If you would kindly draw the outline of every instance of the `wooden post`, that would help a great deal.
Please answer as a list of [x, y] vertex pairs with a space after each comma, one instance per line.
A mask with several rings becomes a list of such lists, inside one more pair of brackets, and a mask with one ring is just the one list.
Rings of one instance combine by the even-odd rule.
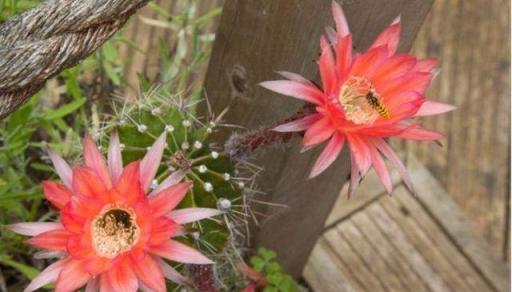
[[[299, 73], [308, 78], [318, 80], [316, 65], [319, 49], [319, 38], [325, 26], [332, 25], [331, 0], [227, 0], [225, 4], [207, 74], [205, 88], [216, 113], [229, 106], [228, 122], [244, 126], [251, 129], [270, 124], [294, 114], [303, 104], [289, 98], [272, 93], [260, 87], [257, 83], [280, 78], [274, 71], [284, 70]], [[251, 235], [253, 244], [273, 249], [278, 253], [279, 260], [292, 275], [299, 277], [316, 240], [349, 172], [350, 164], [347, 151], [324, 173], [315, 179], [307, 180], [308, 175], [320, 149], [300, 154], [301, 145], [299, 139], [294, 139], [285, 147], [268, 149], [258, 154], [255, 162], [266, 169], [258, 180], [259, 187], [268, 194], [260, 199], [279, 204], [286, 204], [287, 208], [266, 208], [262, 211], [266, 214], [259, 227], [254, 229]], [[433, 0], [351, 0], [342, 2], [353, 35], [355, 48], [360, 51], [369, 46], [383, 28], [390, 24], [396, 16], [401, 15], [403, 23], [402, 40], [399, 48], [403, 51], [410, 49], [412, 41], [431, 5]]]

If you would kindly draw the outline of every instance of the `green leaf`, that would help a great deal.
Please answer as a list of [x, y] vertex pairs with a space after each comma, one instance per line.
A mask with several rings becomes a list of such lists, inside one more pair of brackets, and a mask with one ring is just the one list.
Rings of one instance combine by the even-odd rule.
[[12, 131], [16, 126], [25, 126], [28, 121], [32, 112], [33, 108], [32, 104], [28, 103], [27, 104], [23, 106], [9, 116], [8, 121], [8, 131]]
[[78, 79], [78, 78], [80, 71], [79, 67], [76, 67], [69, 69], [62, 72], [61, 75], [64, 76], [65, 80], [66, 87], [67, 93], [71, 95], [75, 100], [84, 99], [85, 99], [84, 95], [82, 93]]
[[0, 255], [0, 262], [17, 270], [23, 274], [28, 278], [30, 279], [34, 279], [39, 273], [40, 272], [36, 269], [30, 266], [18, 262], [13, 260], [9, 257], [5, 255]]
[[65, 116], [69, 114], [74, 112], [84, 105], [86, 101], [86, 99], [78, 99], [55, 110], [49, 111], [48, 112], [43, 118], [44, 120], [49, 121], [64, 117]]
[[137, 75], [142, 92], [146, 92], [150, 90], [151, 86], [151, 82], [141, 73], [137, 73]]
[[254, 257], [251, 257], [250, 262], [251, 265], [256, 271], [261, 272], [262, 272], [265, 265], [265, 261], [260, 258], [256, 256], [252, 256]]
[[267, 278], [268, 283], [273, 284], [275, 286], [279, 286], [280, 282], [284, 279], [284, 275], [281, 273], [273, 273], [275, 274], [271, 274], [267, 275], [266, 280]]
[[53, 168], [46, 164], [40, 163], [31, 163], [30, 167], [31, 166], [34, 169], [46, 172], [53, 172]]
[[102, 51], [106, 60], [109, 62], [114, 63], [118, 60], [118, 53], [116, 48], [111, 41], [109, 41], [104, 44], [102, 48]]
[[274, 262], [271, 262], [266, 266], [265, 270], [267, 274], [271, 274], [274, 273], [279, 272], [281, 271], [281, 267], [278, 263]]
[[294, 292], [298, 291], [298, 287], [296, 283], [291, 276], [287, 275], [285, 275], [279, 285], [279, 290], [285, 292]]
[[261, 247], [258, 250], [258, 254], [264, 259], [267, 261], [274, 259], [276, 257], [276, 253], [274, 251]]
[[112, 63], [107, 62], [103, 62], [103, 67], [106, 73], [109, 78], [114, 84], [118, 86], [121, 84], [121, 80], [119, 75], [111, 64]]

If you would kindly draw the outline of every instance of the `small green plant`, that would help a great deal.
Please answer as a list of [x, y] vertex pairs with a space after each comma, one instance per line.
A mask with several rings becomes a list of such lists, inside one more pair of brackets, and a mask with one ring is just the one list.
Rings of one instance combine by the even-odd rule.
[[266, 280], [266, 287], [262, 290], [265, 292], [293, 292], [298, 291], [298, 285], [291, 276], [283, 272], [281, 265], [276, 261], [276, 254], [274, 251], [261, 247], [258, 249], [258, 253], [250, 258], [250, 264], [253, 269], [258, 272], [263, 274]]

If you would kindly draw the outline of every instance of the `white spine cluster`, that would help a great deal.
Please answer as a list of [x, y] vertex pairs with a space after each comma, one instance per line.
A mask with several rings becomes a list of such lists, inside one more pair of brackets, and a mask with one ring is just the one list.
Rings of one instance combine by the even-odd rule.
[[207, 182], [205, 182], [204, 185], [204, 189], [208, 192], [214, 191], [213, 190], [213, 185], [211, 183]]

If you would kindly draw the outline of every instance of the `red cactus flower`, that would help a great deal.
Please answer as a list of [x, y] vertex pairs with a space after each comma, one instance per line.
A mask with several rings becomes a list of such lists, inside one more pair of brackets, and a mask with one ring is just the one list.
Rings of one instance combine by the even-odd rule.
[[165, 278], [181, 284], [186, 284], [187, 280], [168, 264], [164, 259], [183, 263], [200, 264], [212, 264], [210, 260], [198, 251], [171, 238], [183, 234], [182, 224], [220, 214], [218, 210], [197, 208], [174, 210], [190, 188], [192, 183], [179, 183], [185, 174], [181, 172], [172, 174], [150, 193], [150, 186], [159, 166], [166, 140], [165, 133], [160, 136], [141, 161], [132, 162], [123, 169], [119, 139], [115, 133], [111, 138], [107, 163], [91, 138], [87, 134], [84, 140], [84, 164], [71, 168], [63, 159], [50, 150], [49, 155], [63, 184], [49, 181], [43, 183], [44, 195], [60, 212], [60, 222], [42, 223], [44, 222], [22, 223], [8, 225], [9, 229], [22, 235], [33, 236], [27, 243], [49, 251], [42, 253], [48, 257], [60, 257], [60, 259], [41, 272], [24, 291], [34, 291], [52, 282], [56, 282], [56, 291], [63, 292], [72, 291], [86, 285], [85, 291], [136, 291], [140, 288], [145, 291], [166, 291]]
[[453, 110], [453, 106], [437, 102], [427, 101], [424, 94], [435, 74], [436, 59], [419, 60], [413, 55], [397, 53], [400, 30], [400, 18], [395, 19], [389, 27], [384, 30], [366, 52], [354, 54], [352, 50], [352, 38], [341, 6], [333, 1], [332, 8], [336, 29], [327, 29], [327, 38], [322, 37], [320, 41], [321, 53], [318, 63], [322, 84], [321, 88], [297, 74], [286, 72], [280, 74], [289, 80], [267, 81], [260, 84], [267, 89], [312, 103], [315, 108], [314, 113], [288, 123], [279, 126], [274, 130], [282, 132], [294, 132], [305, 131], [303, 145], [308, 149], [325, 141], [330, 140], [313, 167], [310, 177], [315, 177], [334, 162], [347, 140], [352, 158], [350, 192], [351, 194], [360, 177], [364, 176], [372, 166], [389, 193], [393, 192], [391, 178], [381, 155], [390, 160], [399, 171], [408, 187], [412, 190], [412, 184], [404, 166], [392, 149], [386, 143], [384, 138], [393, 137], [416, 140], [436, 140], [443, 138], [441, 134], [421, 128], [412, 118], [439, 114]]

